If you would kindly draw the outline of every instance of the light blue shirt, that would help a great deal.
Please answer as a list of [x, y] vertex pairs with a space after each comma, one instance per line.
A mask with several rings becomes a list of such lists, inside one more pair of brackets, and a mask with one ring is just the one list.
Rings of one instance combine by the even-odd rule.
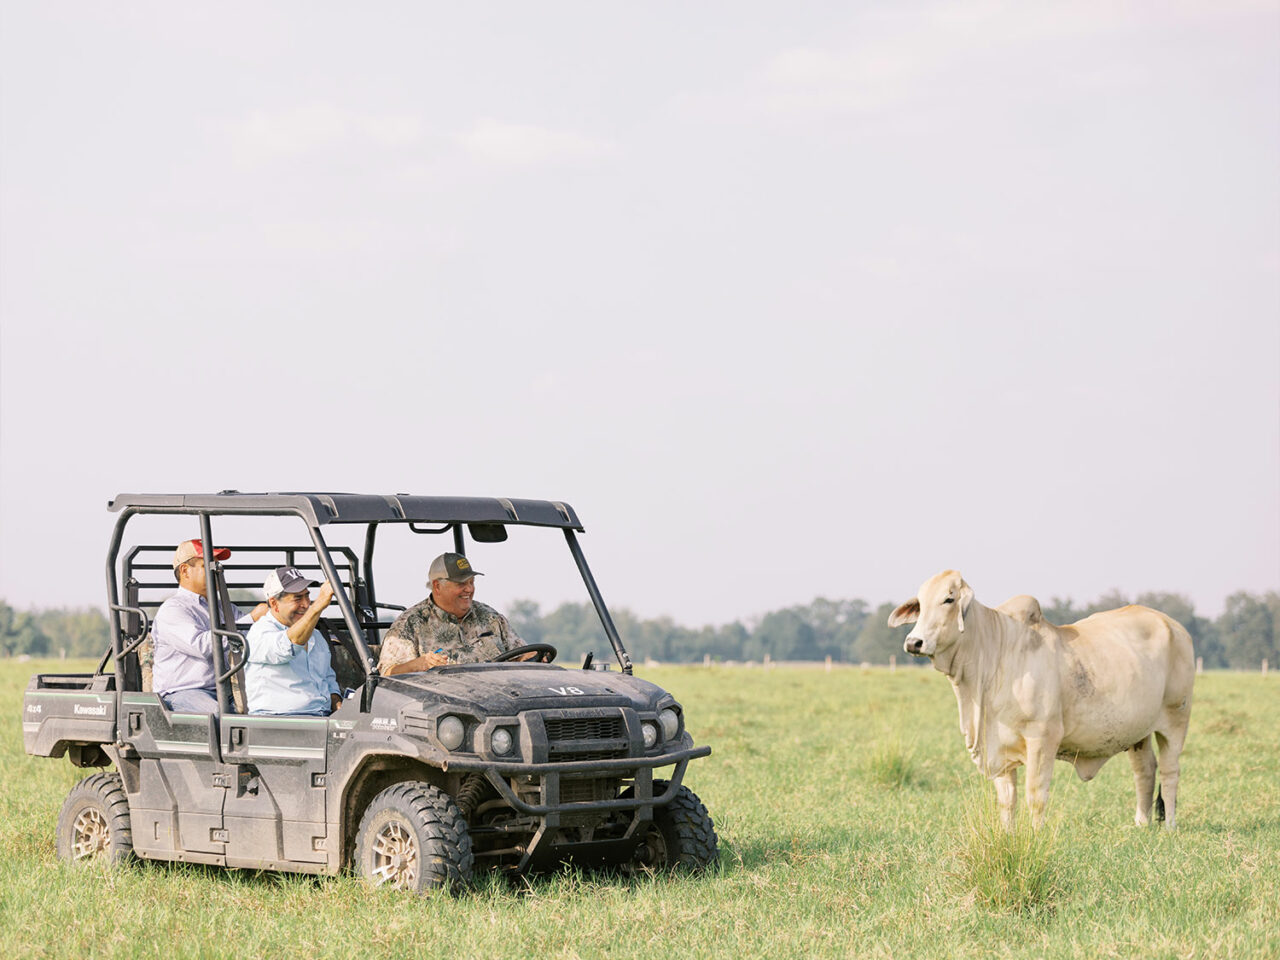
[[[180, 587], [175, 594], [166, 599], [157, 611], [151, 629], [154, 651], [152, 688], [163, 696], [187, 689], [215, 689], [215, 682], [212, 658], [213, 634], [206, 597]], [[233, 605], [231, 620], [236, 621], [248, 620], [249, 616]]]
[[304, 647], [293, 643], [287, 635], [288, 628], [270, 612], [256, 622], [247, 635], [249, 654], [245, 670], [247, 705], [250, 714], [310, 714], [327, 716], [331, 711], [330, 695], [340, 692], [332, 666], [328, 644], [318, 631], [314, 631]]

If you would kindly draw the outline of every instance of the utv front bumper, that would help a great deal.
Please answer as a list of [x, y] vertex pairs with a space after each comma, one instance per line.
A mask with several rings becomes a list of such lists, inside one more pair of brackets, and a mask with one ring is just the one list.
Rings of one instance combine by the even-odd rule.
[[[534, 763], [497, 762], [467, 757], [451, 758], [442, 765], [445, 770], [473, 771], [482, 773], [502, 798], [523, 814], [540, 816], [631, 809], [665, 805], [673, 799], [680, 786], [689, 760], [710, 756], [711, 746], [701, 746], [674, 751], [654, 756]], [[562, 778], [584, 779], [621, 779], [633, 777], [632, 796], [607, 800], [561, 801]], [[543, 803], [531, 803], [519, 796], [510, 783], [510, 778], [540, 778]], [[675, 768], [663, 792], [654, 797], [652, 770], [674, 764]]]

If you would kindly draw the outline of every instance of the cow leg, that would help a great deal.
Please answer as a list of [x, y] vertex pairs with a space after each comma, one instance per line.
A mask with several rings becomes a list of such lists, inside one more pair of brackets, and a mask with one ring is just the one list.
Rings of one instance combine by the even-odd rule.
[[1165, 807], [1165, 829], [1172, 830], [1176, 828], [1176, 803], [1180, 769], [1179, 760], [1185, 737], [1186, 729], [1184, 725], [1182, 729], [1165, 733], [1157, 730], [1155, 737], [1159, 752], [1160, 793]]
[[1027, 803], [1032, 820], [1033, 828], [1040, 828], [1045, 819], [1057, 744], [1056, 740], [1051, 746], [1046, 740], [1029, 738], [1026, 741], [1026, 756], [1027, 772], [1026, 791]]
[[1017, 766], [1010, 768], [1008, 772], [998, 775], [995, 779], [995, 784], [998, 807], [1002, 824], [1005, 829], [1012, 832], [1014, 828], [1016, 815], [1017, 771]]
[[1157, 763], [1151, 739], [1150, 735], [1134, 745], [1127, 751], [1134, 774], [1137, 800], [1135, 823], [1139, 826], [1147, 826], [1150, 822], [1153, 799], [1153, 794]]

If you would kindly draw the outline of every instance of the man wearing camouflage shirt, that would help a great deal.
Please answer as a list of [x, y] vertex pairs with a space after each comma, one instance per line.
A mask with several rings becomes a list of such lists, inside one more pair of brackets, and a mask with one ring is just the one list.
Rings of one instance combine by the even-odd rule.
[[524, 645], [503, 615], [487, 605], [474, 601], [475, 576], [482, 575], [472, 569], [466, 557], [457, 553], [444, 553], [432, 561], [429, 570], [430, 596], [402, 613], [394, 622], [383, 640], [380, 658], [380, 671], [383, 676], [424, 670], [447, 663], [472, 663], [492, 660], [506, 651]]

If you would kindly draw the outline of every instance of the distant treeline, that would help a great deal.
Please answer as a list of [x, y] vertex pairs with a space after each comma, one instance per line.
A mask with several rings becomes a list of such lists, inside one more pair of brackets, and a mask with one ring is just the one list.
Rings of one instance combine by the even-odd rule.
[[105, 614], [96, 607], [19, 611], [0, 599], [0, 655], [62, 656], [77, 657], [101, 656], [109, 644], [109, 626]]
[[[633, 658], [675, 662], [697, 662], [709, 655], [714, 660], [761, 661], [767, 653], [774, 661], [821, 661], [830, 656], [836, 661], [884, 664], [894, 655], [899, 663], [928, 662], [904, 655], [902, 643], [911, 627], [888, 628], [887, 619], [897, 604], [890, 601], [872, 609], [865, 601], [817, 599], [810, 603], [771, 612], [754, 621], [688, 629], [667, 618], [643, 620], [624, 609], [613, 611], [615, 624]], [[1112, 591], [1091, 604], [1079, 606], [1069, 599], [1056, 598], [1041, 608], [1048, 621], [1058, 624], [1070, 623], [1097, 612], [1135, 603], [1161, 610], [1185, 625], [1206, 668], [1257, 669], [1264, 658], [1280, 669], [1280, 593], [1272, 591], [1260, 596], [1241, 591], [1228, 598], [1223, 614], [1213, 621], [1196, 615], [1190, 599], [1175, 593], [1143, 593], [1133, 599]], [[517, 601], [505, 612], [524, 641], [556, 643], [564, 656], [594, 650], [600, 656], [610, 650], [595, 612], [588, 604], [565, 604], [544, 615], [534, 601]]]
[[[624, 608], [612, 612], [619, 632], [633, 658], [677, 662], [764, 660], [821, 661], [830, 655], [835, 661], [887, 663], [891, 655], [909, 663], [901, 645], [909, 627], [889, 628], [886, 621], [896, 603], [885, 603], [873, 609], [863, 600], [818, 600], [771, 612], [756, 620], [690, 629], [667, 618], [641, 619]], [[1241, 591], [1228, 598], [1223, 612], [1215, 621], [1197, 616], [1188, 598], [1174, 593], [1146, 593], [1130, 598], [1113, 591], [1084, 607], [1058, 597], [1042, 608], [1047, 619], [1059, 625], [1132, 602], [1158, 608], [1182, 623], [1192, 635], [1197, 653], [1208, 668], [1257, 669], [1264, 658], [1280, 670], [1280, 594], [1272, 590], [1261, 596]], [[108, 645], [108, 621], [98, 608], [19, 611], [0, 600], [0, 656], [100, 656]], [[517, 633], [527, 642], [555, 643], [566, 662], [589, 650], [602, 657], [611, 652], [593, 608], [586, 604], [564, 604], [545, 614], [534, 600], [520, 600], [505, 610]]]

